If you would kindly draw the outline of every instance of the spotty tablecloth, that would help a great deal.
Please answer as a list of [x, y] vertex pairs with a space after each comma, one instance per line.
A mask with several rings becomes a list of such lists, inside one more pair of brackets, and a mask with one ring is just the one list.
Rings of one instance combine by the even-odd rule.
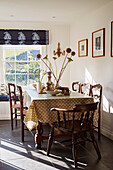
[[[27, 89], [27, 94], [30, 98], [31, 102], [29, 106], [29, 108], [24, 120], [24, 122], [29, 130], [32, 130], [37, 125], [38, 121], [45, 123], [50, 123], [57, 120], [57, 113], [55, 112], [51, 112], [50, 109], [54, 107], [61, 108], [69, 109], [73, 109], [74, 105], [77, 104], [88, 103], [92, 103], [94, 99], [88, 96], [87, 97], [83, 95], [75, 93], [73, 95], [67, 96], [53, 96], [55, 97], [45, 94], [38, 94], [34, 89], [30, 91], [28, 90]], [[98, 119], [98, 115], [96, 114], [94, 118], [96, 122]], [[80, 114], [76, 114], [76, 118], [77, 120], [80, 116]], [[71, 120], [71, 117], [70, 118]]]

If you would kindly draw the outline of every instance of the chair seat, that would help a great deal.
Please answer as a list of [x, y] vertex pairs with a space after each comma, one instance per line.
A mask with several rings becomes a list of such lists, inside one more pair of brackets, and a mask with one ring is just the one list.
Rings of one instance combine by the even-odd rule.
[[[18, 112], [14, 112], [13, 114], [19, 116], [21, 115], [20, 109]], [[23, 115], [26, 115], [27, 111], [28, 110], [23, 110]]]
[[20, 105], [18, 104], [14, 104], [13, 103], [12, 108], [16, 109], [20, 109]]
[[[12, 108], [16, 109], [20, 109], [20, 105], [19, 104], [15, 104], [11, 106], [13, 107]], [[25, 105], [22, 107], [27, 110], [29, 108]]]

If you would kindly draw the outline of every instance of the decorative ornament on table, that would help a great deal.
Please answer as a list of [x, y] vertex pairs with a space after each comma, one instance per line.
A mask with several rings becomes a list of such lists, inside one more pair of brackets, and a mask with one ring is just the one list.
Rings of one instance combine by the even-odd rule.
[[46, 83], [47, 85], [46, 90], [53, 90], [54, 89], [54, 85], [51, 80], [51, 72], [48, 72], [48, 82]]
[[[68, 64], [73, 61], [72, 57], [75, 56], [75, 52], [70, 49], [72, 48], [67, 48], [65, 53], [65, 51], [61, 52], [60, 45], [60, 43], [58, 43], [58, 47], [56, 53], [54, 49], [53, 53], [55, 56], [51, 58], [53, 59], [55, 64], [56, 70], [54, 70], [52, 65], [49, 59], [48, 55], [46, 55], [46, 56], [42, 58], [42, 57], [39, 53], [37, 56], [38, 59], [42, 59], [41, 60], [46, 66], [49, 70], [53, 76], [56, 82], [55, 89], [58, 89], [59, 83], [60, 80]], [[56, 62], [60, 57], [61, 55], [65, 57], [64, 58], [60, 71], [58, 77], [57, 74], [57, 66]], [[48, 74], [50, 74], [49, 72]]]
[[[43, 88], [45, 88], [42, 82], [42, 81], [44, 77], [47, 73], [46, 71], [38, 69], [37, 68], [34, 72], [33, 77], [34, 75], [35, 80], [35, 84], [33, 84], [33, 87], [38, 91], [36, 92], [43, 94], [41, 93], [46, 93], [42, 91], [45, 89]], [[41, 72], [41, 77], [40, 75]]]

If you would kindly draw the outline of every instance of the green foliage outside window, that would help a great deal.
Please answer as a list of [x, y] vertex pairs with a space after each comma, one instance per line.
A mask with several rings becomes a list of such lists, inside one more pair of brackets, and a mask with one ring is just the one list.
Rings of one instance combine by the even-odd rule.
[[28, 48], [16, 47], [16, 49], [13, 45], [13, 48], [4, 48], [4, 60], [5, 78], [5, 82], [8, 83], [15, 83], [19, 85], [26, 86], [26, 85], [34, 83], [35, 79], [34, 72], [36, 70], [38, 70], [37, 74], [37, 78], [40, 79], [40, 60], [37, 59], [37, 54], [40, 53], [40, 49], [32, 48]]

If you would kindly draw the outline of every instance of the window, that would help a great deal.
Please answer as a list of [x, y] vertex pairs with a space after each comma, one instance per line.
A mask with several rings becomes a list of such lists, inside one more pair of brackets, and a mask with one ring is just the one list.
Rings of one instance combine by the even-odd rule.
[[4, 69], [5, 83], [14, 83], [18, 85], [25, 86], [29, 85], [30, 84], [34, 83], [35, 78], [34, 74], [35, 70], [38, 70], [38, 74], [37, 77], [40, 78], [40, 61], [41, 60], [37, 59], [37, 54], [42, 52], [42, 46], [34, 45], [33, 46], [27, 45], [28, 46], [20, 45], [19, 46], [13, 45], [9, 45], [5, 46], [4, 44], [3, 49], [3, 63], [4, 63], [3, 67]]

